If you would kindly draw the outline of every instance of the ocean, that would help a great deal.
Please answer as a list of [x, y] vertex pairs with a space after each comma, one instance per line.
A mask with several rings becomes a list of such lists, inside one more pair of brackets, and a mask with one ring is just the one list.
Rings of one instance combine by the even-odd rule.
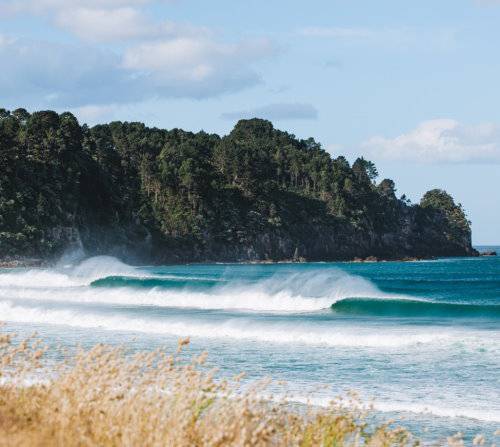
[[178, 338], [189, 336], [192, 340], [187, 354], [209, 353], [209, 365], [218, 367], [223, 377], [245, 372], [247, 382], [266, 377], [286, 381], [286, 394], [291, 401], [325, 405], [334, 397], [356, 391], [363, 402], [374, 406], [373, 421], [393, 419], [425, 440], [443, 442], [447, 435], [461, 432], [469, 439], [479, 432], [490, 438], [500, 426], [500, 257], [459, 258], [409, 262], [347, 263], [171, 265], [133, 267], [113, 257], [102, 256], [79, 261], [64, 259], [55, 267], [47, 269], [0, 269], [0, 320], [7, 324], [6, 329], [22, 337], [36, 331], [46, 343], [72, 349], [80, 344], [86, 347], [99, 343], [124, 345], [131, 350], [147, 350], [163, 346], [175, 348]]

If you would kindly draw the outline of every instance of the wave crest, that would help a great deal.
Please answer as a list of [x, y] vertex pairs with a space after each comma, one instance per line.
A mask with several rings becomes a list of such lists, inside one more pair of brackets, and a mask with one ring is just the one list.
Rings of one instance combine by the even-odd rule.
[[434, 302], [425, 300], [407, 299], [381, 299], [347, 298], [337, 302], [332, 305], [332, 310], [337, 313], [349, 315], [384, 316], [413, 317], [444, 317], [463, 318], [486, 317], [500, 318], [500, 305], [461, 304], [457, 303]]

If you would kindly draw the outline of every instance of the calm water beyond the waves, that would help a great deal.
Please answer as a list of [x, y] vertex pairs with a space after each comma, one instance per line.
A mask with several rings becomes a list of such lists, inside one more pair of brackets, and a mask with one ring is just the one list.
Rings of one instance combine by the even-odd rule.
[[467, 258], [405, 263], [397, 262], [365, 264], [329, 263], [262, 265], [194, 265], [147, 267], [131, 267], [111, 257], [99, 257], [50, 269], [0, 270], [0, 320], [6, 321], [8, 329], [23, 335], [37, 330], [44, 341], [71, 346], [81, 343], [88, 346], [99, 342], [125, 344], [132, 349], [151, 349], [160, 346], [174, 346], [179, 336], [191, 336], [190, 354], [208, 349], [211, 362], [227, 375], [245, 371], [249, 380], [266, 376], [287, 381], [289, 390], [295, 400], [302, 401], [312, 395], [314, 404], [322, 405], [332, 397], [352, 389], [358, 391], [365, 402], [373, 401], [379, 418], [393, 417], [425, 439], [441, 439], [459, 430], [469, 436], [481, 432], [489, 437], [500, 427], [500, 257]]

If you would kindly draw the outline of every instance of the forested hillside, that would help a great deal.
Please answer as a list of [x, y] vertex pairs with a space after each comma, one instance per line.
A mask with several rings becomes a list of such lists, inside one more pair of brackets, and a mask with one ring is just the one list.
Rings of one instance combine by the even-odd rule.
[[83, 247], [88, 254], [113, 254], [141, 262], [285, 260], [329, 260], [373, 256], [391, 258], [473, 254], [469, 224], [461, 207], [443, 190], [431, 190], [416, 206], [397, 196], [394, 182], [388, 179], [378, 180], [377, 169], [372, 162], [359, 157], [352, 165], [342, 156], [331, 157], [314, 139], [301, 140], [288, 133], [275, 129], [270, 122], [258, 119], [239, 121], [228, 136], [149, 128], [140, 123], [117, 122], [93, 127], [81, 126], [72, 114], [47, 111], [32, 113], [19, 109], [11, 112], [0, 108], [0, 259], [31, 257], [52, 259], [71, 247]]

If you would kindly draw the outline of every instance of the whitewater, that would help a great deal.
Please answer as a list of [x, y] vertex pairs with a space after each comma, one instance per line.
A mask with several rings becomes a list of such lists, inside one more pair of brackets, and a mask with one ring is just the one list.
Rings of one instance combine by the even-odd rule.
[[443, 259], [423, 262], [277, 264], [273, 265], [221, 265], [132, 266], [109, 255], [84, 259], [64, 259], [54, 267], [34, 269], [0, 269], [0, 320], [21, 336], [37, 332], [47, 343], [72, 348], [79, 344], [90, 346], [96, 343], [121, 344], [133, 350], [154, 349], [160, 346], [174, 346], [179, 337], [191, 337], [192, 354], [208, 350], [212, 364], [228, 374], [245, 372], [249, 381], [268, 376], [288, 383], [290, 398], [298, 402], [311, 401], [321, 406], [335, 396], [356, 390], [364, 402], [372, 402], [376, 413], [382, 420], [391, 417], [428, 439], [441, 439], [458, 430], [470, 436], [478, 432], [491, 433], [500, 426], [500, 257]]

